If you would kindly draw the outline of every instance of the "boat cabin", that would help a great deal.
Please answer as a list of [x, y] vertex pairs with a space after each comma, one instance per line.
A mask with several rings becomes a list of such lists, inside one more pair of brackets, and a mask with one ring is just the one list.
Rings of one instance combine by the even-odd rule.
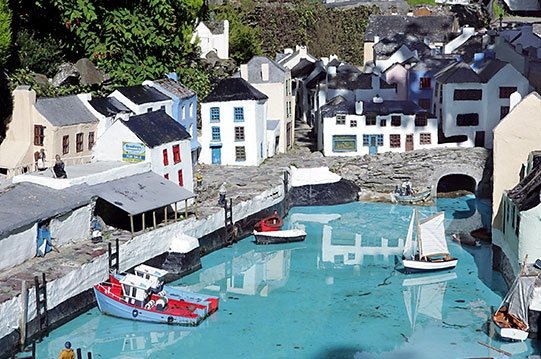
[[136, 276], [143, 278], [149, 281], [151, 285], [151, 290], [156, 293], [162, 291], [164, 283], [164, 277], [168, 272], [164, 270], [156, 268], [143, 264], [135, 267], [134, 271]]
[[123, 300], [128, 303], [141, 307], [145, 305], [149, 297], [152, 285], [150, 281], [144, 278], [132, 274], [128, 274], [119, 281], [122, 287], [123, 296]]

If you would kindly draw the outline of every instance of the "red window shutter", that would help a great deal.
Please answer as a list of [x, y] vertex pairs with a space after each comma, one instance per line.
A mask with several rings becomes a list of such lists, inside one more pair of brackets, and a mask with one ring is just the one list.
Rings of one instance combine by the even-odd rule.
[[163, 149], [163, 162], [164, 166], [167, 166], [168, 164], [168, 156], [167, 149]]
[[173, 156], [174, 162], [175, 164], [181, 162], [180, 149], [179, 145], [174, 145], [173, 148]]
[[184, 183], [183, 182], [183, 176], [182, 169], [180, 170], [178, 170], [178, 180], [179, 186], [183, 187]]
[[168, 180], [169, 179], [169, 175], [167, 172], [165, 175], [164, 173], [164, 178]]

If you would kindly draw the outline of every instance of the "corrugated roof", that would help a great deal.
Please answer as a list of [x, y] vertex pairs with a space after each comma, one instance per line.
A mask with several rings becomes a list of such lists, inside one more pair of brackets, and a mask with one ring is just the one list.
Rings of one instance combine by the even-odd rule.
[[76, 95], [69, 96], [48, 98], [38, 98], [36, 102], [35, 107], [39, 113], [43, 115], [53, 126], [66, 126], [84, 123], [89, 123], [98, 122], [97, 118], [91, 113]]
[[140, 115], [132, 116], [127, 120], [121, 120], [125, 126], [126, 126], [150, 148], [175, 141], [178, 141], [192, 138], [183, 126], [161, 110], [161, 111], [148, 112]]
[[127, 98], [134, 103], [139, 105], [147, 103], [166, 101], [172, 99], [166, 95], [154, 88], [150, 86], [144, 85], [135, 85], [137, 86], [125, 87], [117, 88], [117, 92], [118, 91]]
[[448, 34], [455, 31], [455, 18], [451, 15], [417, 16], [389, 15], [370, 15], [368, 24], [365, 31], [364, 41], [373, 42], [375, 36], [382, 38], [389, 37], [398, 33], [410, 34], [423, 37], [428, 36], [432, 42], [444, 42]]
[[131, 111], [114, 97], [106, 97], [104, 98], [94, 98], [89, 101], [89, 103], [95, 110], [104, 115], [108, 117], [114, 115], [118, 113], [127, 113]]
[[240, 101], [238, 100], [265, 100], [269, 98], [264, 94], [255, 88], [248, 82], [241, 78], [232, 77], [221, 80], [218, 84], [202, 102], [204, 103], [213, 102]]
[[157, 85], [169, 93], [182, 99], [189, 98], [195, 96], [195, 93], [190, 89], [179, 82], [172, 79], [167, 78], [163, 79], [152, 81]]
[[173, 203], [183, 201], [195, 197], [195, 194], [181, 187], [153, 172], [147, 172], [142, 174], [139, 174], [92, 186], [92, 190], [96, 195], [131, 215], [134, 215], [149, 211], [166, 206]]

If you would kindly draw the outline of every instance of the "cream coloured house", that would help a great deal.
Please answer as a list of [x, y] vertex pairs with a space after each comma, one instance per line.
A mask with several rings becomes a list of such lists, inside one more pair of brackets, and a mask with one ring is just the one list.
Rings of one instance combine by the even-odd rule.
[[53, 167], [56, 155], [60, 155], [66, 165], [89, 162], [91, 158], [92, 148], [96, 140], [98, 120], [85, 106], [81, 97], [86, 99], [86, 95], [75, 95], [51, 98], [36, 98], [36, 93], [28, 86], [19, 86], [13, 91], [14, 105], [12, 117], [9, 123], [5, 139], [0, 145], [0, 172], [10, 176], [37, 170], [37, 157], [42, 148], [45, 153], [45, 167]]

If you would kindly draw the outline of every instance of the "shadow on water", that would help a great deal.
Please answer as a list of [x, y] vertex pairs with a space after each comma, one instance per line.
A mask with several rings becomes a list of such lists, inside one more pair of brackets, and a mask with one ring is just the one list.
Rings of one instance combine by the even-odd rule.
[[368, 358], [391, 357], [394, 359], [410, 359], [415, 357], [415, 353], [409, 352], [393, 353], [386, 356], [385, 354], [378, 355], [374, 355], [374, 353], [364, 352], [361, 349], [349, 347], [335, 347], [324, 350], [320, 353], [312, 358], [315, 359], [359, 359]]

